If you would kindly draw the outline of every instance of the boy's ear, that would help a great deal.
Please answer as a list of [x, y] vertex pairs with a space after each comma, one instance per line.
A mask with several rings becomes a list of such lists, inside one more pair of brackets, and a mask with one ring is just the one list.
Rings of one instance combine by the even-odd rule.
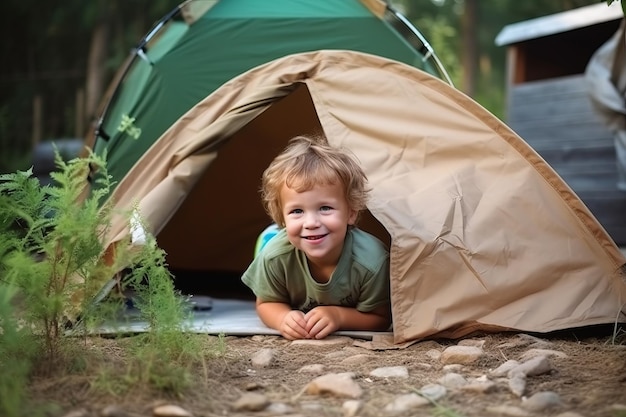
[[358, 215], [358, 210], [350, 209], [348, 220], [348, 224], [350, 225], [354, 225], [356, 222]]

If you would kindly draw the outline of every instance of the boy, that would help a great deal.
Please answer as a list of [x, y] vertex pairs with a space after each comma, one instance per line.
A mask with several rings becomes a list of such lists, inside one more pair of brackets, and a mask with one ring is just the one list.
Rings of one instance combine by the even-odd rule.
[[279, 331], [287, 339], [321, 339], [338, 330], [387, 330], [390, 325], [389, 265], [388, 252], [383, 243], [371, 235], [354, 226], [360, 211], [365, 208], [368, 191], [366, 187], [367, 179], [361, 168], [349, 154], [319, 141], [300, 136], [292, 139], [286, 149], [276, 157], [263, 174], [261, 195], [267, 212], [281, 229], [262, 249], [242, 276], [242, 281], [255, 292], [257, 313], [264, 324]]

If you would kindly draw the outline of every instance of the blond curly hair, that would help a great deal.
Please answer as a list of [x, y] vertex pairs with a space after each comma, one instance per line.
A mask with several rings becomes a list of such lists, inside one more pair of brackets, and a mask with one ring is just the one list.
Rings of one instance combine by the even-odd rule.
[[342, 186], [349, 208], [358, 212], [366, 208], [369, 191], [367, 187], [367, 177], [353, 154], [348, 150], [330, 146], [322, 137], [296, 136], [290, 140], [284, 151], [275, 158], [264, 172], [262, 178], [261, 195], [263, 204], [268, 214], [281, 229], [285, 224], [280, 196], [281, 189], [284, 185], [298, 192], [308, 191], [318, 185], [334, 185], [338, 183]]

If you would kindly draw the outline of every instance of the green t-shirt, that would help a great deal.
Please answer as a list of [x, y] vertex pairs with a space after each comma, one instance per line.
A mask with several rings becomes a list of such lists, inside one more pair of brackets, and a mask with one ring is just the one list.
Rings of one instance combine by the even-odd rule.
[[348, 230], [340, 259], [328, 283], [318, 283], [311, 276], [305, 254], [290, 243], [284, 229], [269, 241], [256, 257], [242, 276], [242, 280], [254, 293], [259, 298], [267, 302], [281, 302], [289, 304], [292, 308], [307, 312], [319, 305], [336, 305], [352, 307], [362, 312], [369, 312], [380, 306], [390, 303], [389, 276], [389, 256], [385, 245], [375, 237], [359, 229], [353, 227]]

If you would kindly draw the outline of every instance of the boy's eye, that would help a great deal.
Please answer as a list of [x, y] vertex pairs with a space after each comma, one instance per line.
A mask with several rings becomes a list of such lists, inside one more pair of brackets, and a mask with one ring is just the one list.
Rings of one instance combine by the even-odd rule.
[[304, 211], [301, 209], [294, 209], [290, 211], [290, 214], [300, 214]]
[[325, 212], [323, 211], [328, 211], [332, 210], [332, 207], [328, 206], [322, 206], [320, 209], [320, 211]]

